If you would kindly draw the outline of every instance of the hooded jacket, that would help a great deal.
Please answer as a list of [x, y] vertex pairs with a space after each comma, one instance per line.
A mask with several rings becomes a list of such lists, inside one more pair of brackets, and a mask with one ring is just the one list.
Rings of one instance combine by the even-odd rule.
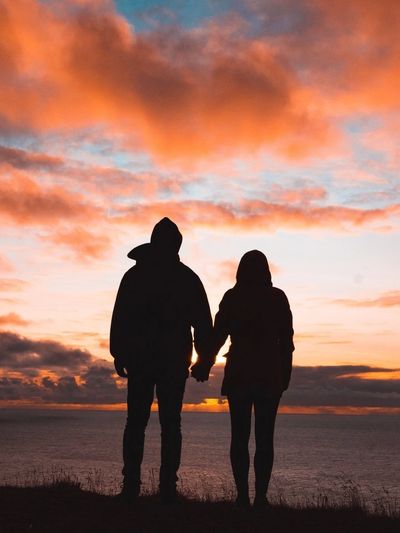
[[182, 237], [176, 225], [165, 217], [154, 227], [150, 244], [141, 245], [133, 249], [127, 256], [137, 261], [135, 265], [126, 272], [122, 279], [117, 296], [112, 317], [110, 337], [110, 351], [113, 357], [122, 359], [128, 371], [129, 376], [139, 377], [152, 375], [175, 378], [187, 377], [191, 359], [193, 344], [192, 327], [194, 331], [194, 344], [200, 360], [206, 362], [210, 360], [210, 344], [212, 329], [212, 320], [207, 297], [201, 281], [194, 272], [180, 261], [178, 253], [182, 241]]
[[229, 394], [233, 392], [250, 392], [277, 395], [282, 393], [288, 386], [290, 379], [292, 366], [293, 338], [292, 315], [287, 297], [283, 291], [272, 286], [270, 270], [265, 255], [255, 249], [242, 257], [238, 268], [236, 285], [225, 293], [215, 318], [214, 333], [214, 353], [218, 352], [229, 335], [231, 340], [230, 348], [226, 355], [227, 359], [222, 390], [222, 394]]

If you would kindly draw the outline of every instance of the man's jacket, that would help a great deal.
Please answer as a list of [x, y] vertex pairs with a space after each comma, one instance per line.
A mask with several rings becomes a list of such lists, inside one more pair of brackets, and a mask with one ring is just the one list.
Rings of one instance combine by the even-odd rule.
[[169, 252], [164, 249], [154, 251], [151, 245], [142, 245], [133, 250], [128, 256], [137, 260], [137, 264], [127, 271], [123, 277], [117, 295], [112, 318], [110, 340], [110, 351], [113, 357], [121, 359], [128, 370], [129, 377], [139, 377], [150, 375], [174, 378], [186, 377], [190, 366], [193, 346], [192, 327], [194, 331], [194, 345], [200, 361], [208, 362], [210, 358], [210, 343], [212, 331], [212, 320], [207, 297], [201, 281], [193, 271], [181, 262], [176, 250]]

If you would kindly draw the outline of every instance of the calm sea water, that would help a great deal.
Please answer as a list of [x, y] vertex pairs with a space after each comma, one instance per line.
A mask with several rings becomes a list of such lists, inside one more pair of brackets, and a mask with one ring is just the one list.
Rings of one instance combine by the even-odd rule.
[[[391, 415], [347, 416], [323, 415], [278, 415], [275, 439], [275, 461], [270, 493], [276, 497], [283, 494], [288, 501], [311, 499], [321, 493], [338, 500], [356, 488], [370, 501], [381, 497], [400, 500], [400, 457], [399, 453], [400, 417]], [[121, 475], [121, 445], [125, 414], [121, 412], [79, 411], [3, 410], [0, 415], [0, 483], [29, 483], [64, 472], [77, 477], [84, 485], [108, 492], [118, 491]], [[181, 489], [203, 496], [208, 495], [219, 497], [232, 495], [233, 485], [229, 462], [229, 415], [225, 413], [183, 413], [183, 450], [180, 474]], [[143, 473], [144, 488], [155, 488], [160, 453], [158, 413], [152, 413], [147, 433]]]

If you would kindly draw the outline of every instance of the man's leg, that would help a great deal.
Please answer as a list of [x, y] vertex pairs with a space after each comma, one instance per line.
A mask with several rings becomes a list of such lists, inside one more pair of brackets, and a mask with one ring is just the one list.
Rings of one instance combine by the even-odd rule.
[[279, 395], [278, 397], [263, 397], [255, 399], [255, 428], [256, 450], [254, 459], [256, 496], [255, 503], [260, 505], [266, 503], [266, 496], [271, 476], [274, 458], [274, 430], [277, 411], [280, 399]]
[[154, 395], [154, 382], [150, 381], [137, 381], [128, 379], [128, 395], [127, 399], [128, 413], [123, 439], [123, 454], [124, 466], [122, 472], [124, 477], [123, 486], [123, 491], [128, 493], [133, 496], [138, 496], [140, 489], [140, 474], [144, 448], [145, 429], [149, 419], [151, 407]]
[[237, 499], [237, 504], [247, 505], [249, 502], [248, 474], [249, 470], [249, 457], [248, 444], [251, 428], [252, 399], [242, 395], [229, 394], [228, 398], [231, 422], [231, 437], [230, 456], [233, 473], [238, 494]]
[[161, 456], [160, 479], [160, 494], [167, 499], [173, 499], [176, 495], [177, 472], [180, 465], [182, 437], [181, 434], [181, 411], [186, 379], [177, 382], [159, 381], [156, 386], [156, 392], [158, 401], [159, 417], [161, 428]]

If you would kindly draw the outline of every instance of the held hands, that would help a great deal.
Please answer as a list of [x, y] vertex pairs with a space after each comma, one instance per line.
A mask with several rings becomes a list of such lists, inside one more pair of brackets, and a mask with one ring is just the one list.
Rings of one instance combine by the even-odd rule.
[[203, 382], [208, 380], [210, 371], [210, 367], [207, 365], [202, 364], [197, 362], [191, 368], [191, 376], [198, 382]]
[[114, 360], [114, 364], [116, 372], [117, 372], [118, 376], [125, 378], [129, 377], [125, 366], [123, 360], [119, 358], [115, 358]]

